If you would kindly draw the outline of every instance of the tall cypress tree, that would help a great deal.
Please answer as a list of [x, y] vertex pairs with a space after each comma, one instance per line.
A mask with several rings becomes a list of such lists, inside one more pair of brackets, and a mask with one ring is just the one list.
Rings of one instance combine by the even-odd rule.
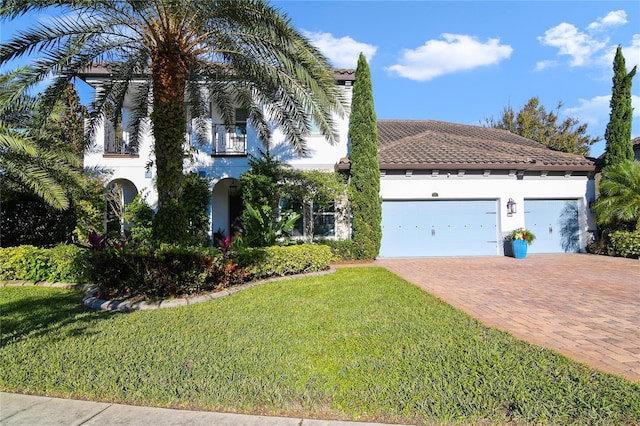
[[353, 91], [349, 133], [350, 141], [350, 154], [351, 174], [349, 186], [349, 194], [351, 203], [352, 215], [353, 238], [357, 251], [356, 255], [363, 259], [372, 259], [378, 255], [382, 236], [381, 225], [382, 210], [380, 194], [380, 174], [378, 156], [378, 141], [376, 117], [374, 106], [372, 85], [369, 67], [362, 52], [358, 60]]
[[633, 160], [634, 156], [631, 140], [632, 115], [633, 111], [631, 100], [631, 95], [632, 79], [637, 71], [635, 66], [628, 74], [627, 72], [621, 46], [618, 46], [613, 64], [613, 72], [614, 70], [612, 95], [610, 103], [611, 110], [610, 119], [605, 133], [606, 149], [605, 162], [606, 166], [614, 165], [626, 160]]

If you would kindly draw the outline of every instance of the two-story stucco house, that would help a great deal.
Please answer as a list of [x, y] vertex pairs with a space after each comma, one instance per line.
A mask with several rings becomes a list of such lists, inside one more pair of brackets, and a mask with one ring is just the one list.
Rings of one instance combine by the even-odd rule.
[[[534, 141], [497, 129], [427, 120], [378, 120], [379, 153], [383, 207], [381, 257], [488, 255], [505, 255], [504, 236], [514, 229], [524, 227], [533, 231], [538, 238], [530, 248], [531, 253], [582, 252], [596, 229], [588, 206], [595, 198], [593, 162], [581, 156], [554, 151]], [[193, 161], [185, 161], [184, 168], [210, 178], [213, 186], [210, 212], [211, 232], [221, 231], [226, 234], [243, 207], [237, 190], [240, 176], [248, 170], [248, 155], [258, 155], [263, 146], [247, 122], [242, 110], [236, 110], [236, 121], [233, 126], [225, 126], [213, 109], [210, 114], [210, 135], [202, 145], [187, 135], [193, 149]], [[143, 137], [136, 153], [127, 151], [126, 104], [121, 130], [115, 130], [107, 123], [97, 131], [93, 146], [85, 154], [85, 165], [107, 168], [113, 172], [111, 183], [121, 184], [125, 205], [139, 192], [146, 189], [151, 205], [155, 202], [153, 166], [146, 167], [152, 157], [150, 134]], [[349, 114], [337, 119], [340, 142], [331, 146], [319, 132], [308, 137], [309, 156], [301, 157], [294, 154], [282, 134], [276, 128], [269, 149], [271, 154], [295, 168], [349, 172], [348, 133]], [[325, 236], [341, 239], [350, 238], [350, 230], [337, 214], [323, 219]], [[349, 103], [355, 76], [354, 70], [335, 70], [335, 80]], [[108, 76], [108, 69], [94, 68], [81, 77], [92, 86], [98, 88]]]
[[[210, 205], [211, 234], [219, 231], [227, 235], [235, 218], [241, 213], [242, 205], [238, 190], [239, 177], [249, 169], [249, 159], [251, 155], [258, 157], [265, 147], [247, 121], [246, 111], [239, 109], [235, 110], [235, 122], [230, 126], [224, 124], [213, 106], [209, 112], [209, 131], [206, 140], [199, 143], [188, 131], [185, 139], [190, 146], [190, 158], [184, 161], [185, 171], [197, 173], [210, 179], [212, 186], [212, 197]], [[117, 184], [122, 190], [122, 206], [131, 202], [138, 193], [145, 191], [147, 201], [153, 206], [157, 201], [154, 183], [155, 170], [153, 165], [152, 136], [149, 132], [139, 138], [137, 149], [132, 150], [129, 145], [129, 133], [127, 124], [132, 105], [125, 101], [121, 123], [116, 126], [106, 120], [96, 131], [93, 144], [85, 153], [84, 162], [86, 167], [97, 167], [109, 170], [111, 174], [109, 185]], [[349, 113], [348, 107], [343, 117], [335, 116], [339, 138], [338, 143], [331, 145], [319, 131], [313, 131], [307, 139], [308, 155], [303, 157], [294, 153], [281, 131], [274, 130], [268, 152], [296, 169], [309, 169], [332, 172], [338, 159], [345, 156], [347, 152]], [[355, 75], [355, 70], [335, 70], [335, 81], [341, 90], [346, 104], [350, 106], [352, 86]], [[82, 80], [98, 90], [109, 78], [109, 69], [103, 66], [94, 66], [81, 75]], [[321, 228], [328, 238], [349, 238], [349, 228], [334, 222], [334, 229]]]

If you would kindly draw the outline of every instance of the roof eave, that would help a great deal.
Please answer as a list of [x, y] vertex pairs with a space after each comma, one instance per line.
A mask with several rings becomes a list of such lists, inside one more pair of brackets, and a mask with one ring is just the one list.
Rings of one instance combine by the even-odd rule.
[[404, 163], [400, 164], [396, 163], [380, 163], [380, 170], [511, 170], [534, 171], [595, 171], [595, 165], [564, 165], [560, 164], [556, 165], [552, 165], [535, 163], [530, 164], [516, 163], [495, 163], [487, 164], [477, 163], [473, 164], [465, 163]]

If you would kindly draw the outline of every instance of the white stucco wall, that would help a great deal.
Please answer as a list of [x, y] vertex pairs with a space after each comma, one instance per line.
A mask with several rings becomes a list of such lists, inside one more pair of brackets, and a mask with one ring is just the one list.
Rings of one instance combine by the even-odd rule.
[[144, 190], [147, 195], [147, 201], [154, 207], [157, 202], [157, 197], [154, 186], [155, 166], [153, 166], [147, 171], [146, 166], [149, 161], [153, 159], [151, 155], [151, 139], [149, 135], [140, 139], [138, 155], [121, 155], [105, 154], [104, 149], [104, 125], [100, 125], [96, 131], [93, 144], [85, 151], [84, 162], [85, 168], [103, 170], [107, 172], [108, 179], [106, 183], [121, 179], [129, 180], [136, 188], [139, 193]]
[[344, 115], [333, 114], [333, 118], [336, 124], [338, 135], [338, 141], [333, 145], [328, 142], [326, 138], [318, 132], [307, 137], [308, 156], [302, 157], [294, 154], [289, 144], [280, 130], [276, 129], [272, 138], [272, 144], [270, 152], [282, 161], [290, 165], [294, 168], [304, 170], [313, 170], [334, 171], [334, 166], [342, 158], [348, 155], [348, 139], [350, 108], [352, 96], [352, 86], [340, 86], [344, 98], [347, 106]]

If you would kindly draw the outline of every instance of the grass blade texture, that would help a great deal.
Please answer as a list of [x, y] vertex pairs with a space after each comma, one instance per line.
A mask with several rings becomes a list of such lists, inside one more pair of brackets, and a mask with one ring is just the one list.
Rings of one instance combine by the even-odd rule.
[[0, 390], [146, 405], [310, 417], [411, 423], [584, 424], [637, 424], [640, 420], [640, 385], [578, 364], [552, 351], [527, 344], [502, 331], [491, 329], [381, 268], [351, 268], [327, 276], [273, 282], [214, 301], [179, 308], [127, 313], [92, 312], [80, 306], [80, 293], [52, 289], [19, 287], [1, 289], [2, 345], [0, 352]]

